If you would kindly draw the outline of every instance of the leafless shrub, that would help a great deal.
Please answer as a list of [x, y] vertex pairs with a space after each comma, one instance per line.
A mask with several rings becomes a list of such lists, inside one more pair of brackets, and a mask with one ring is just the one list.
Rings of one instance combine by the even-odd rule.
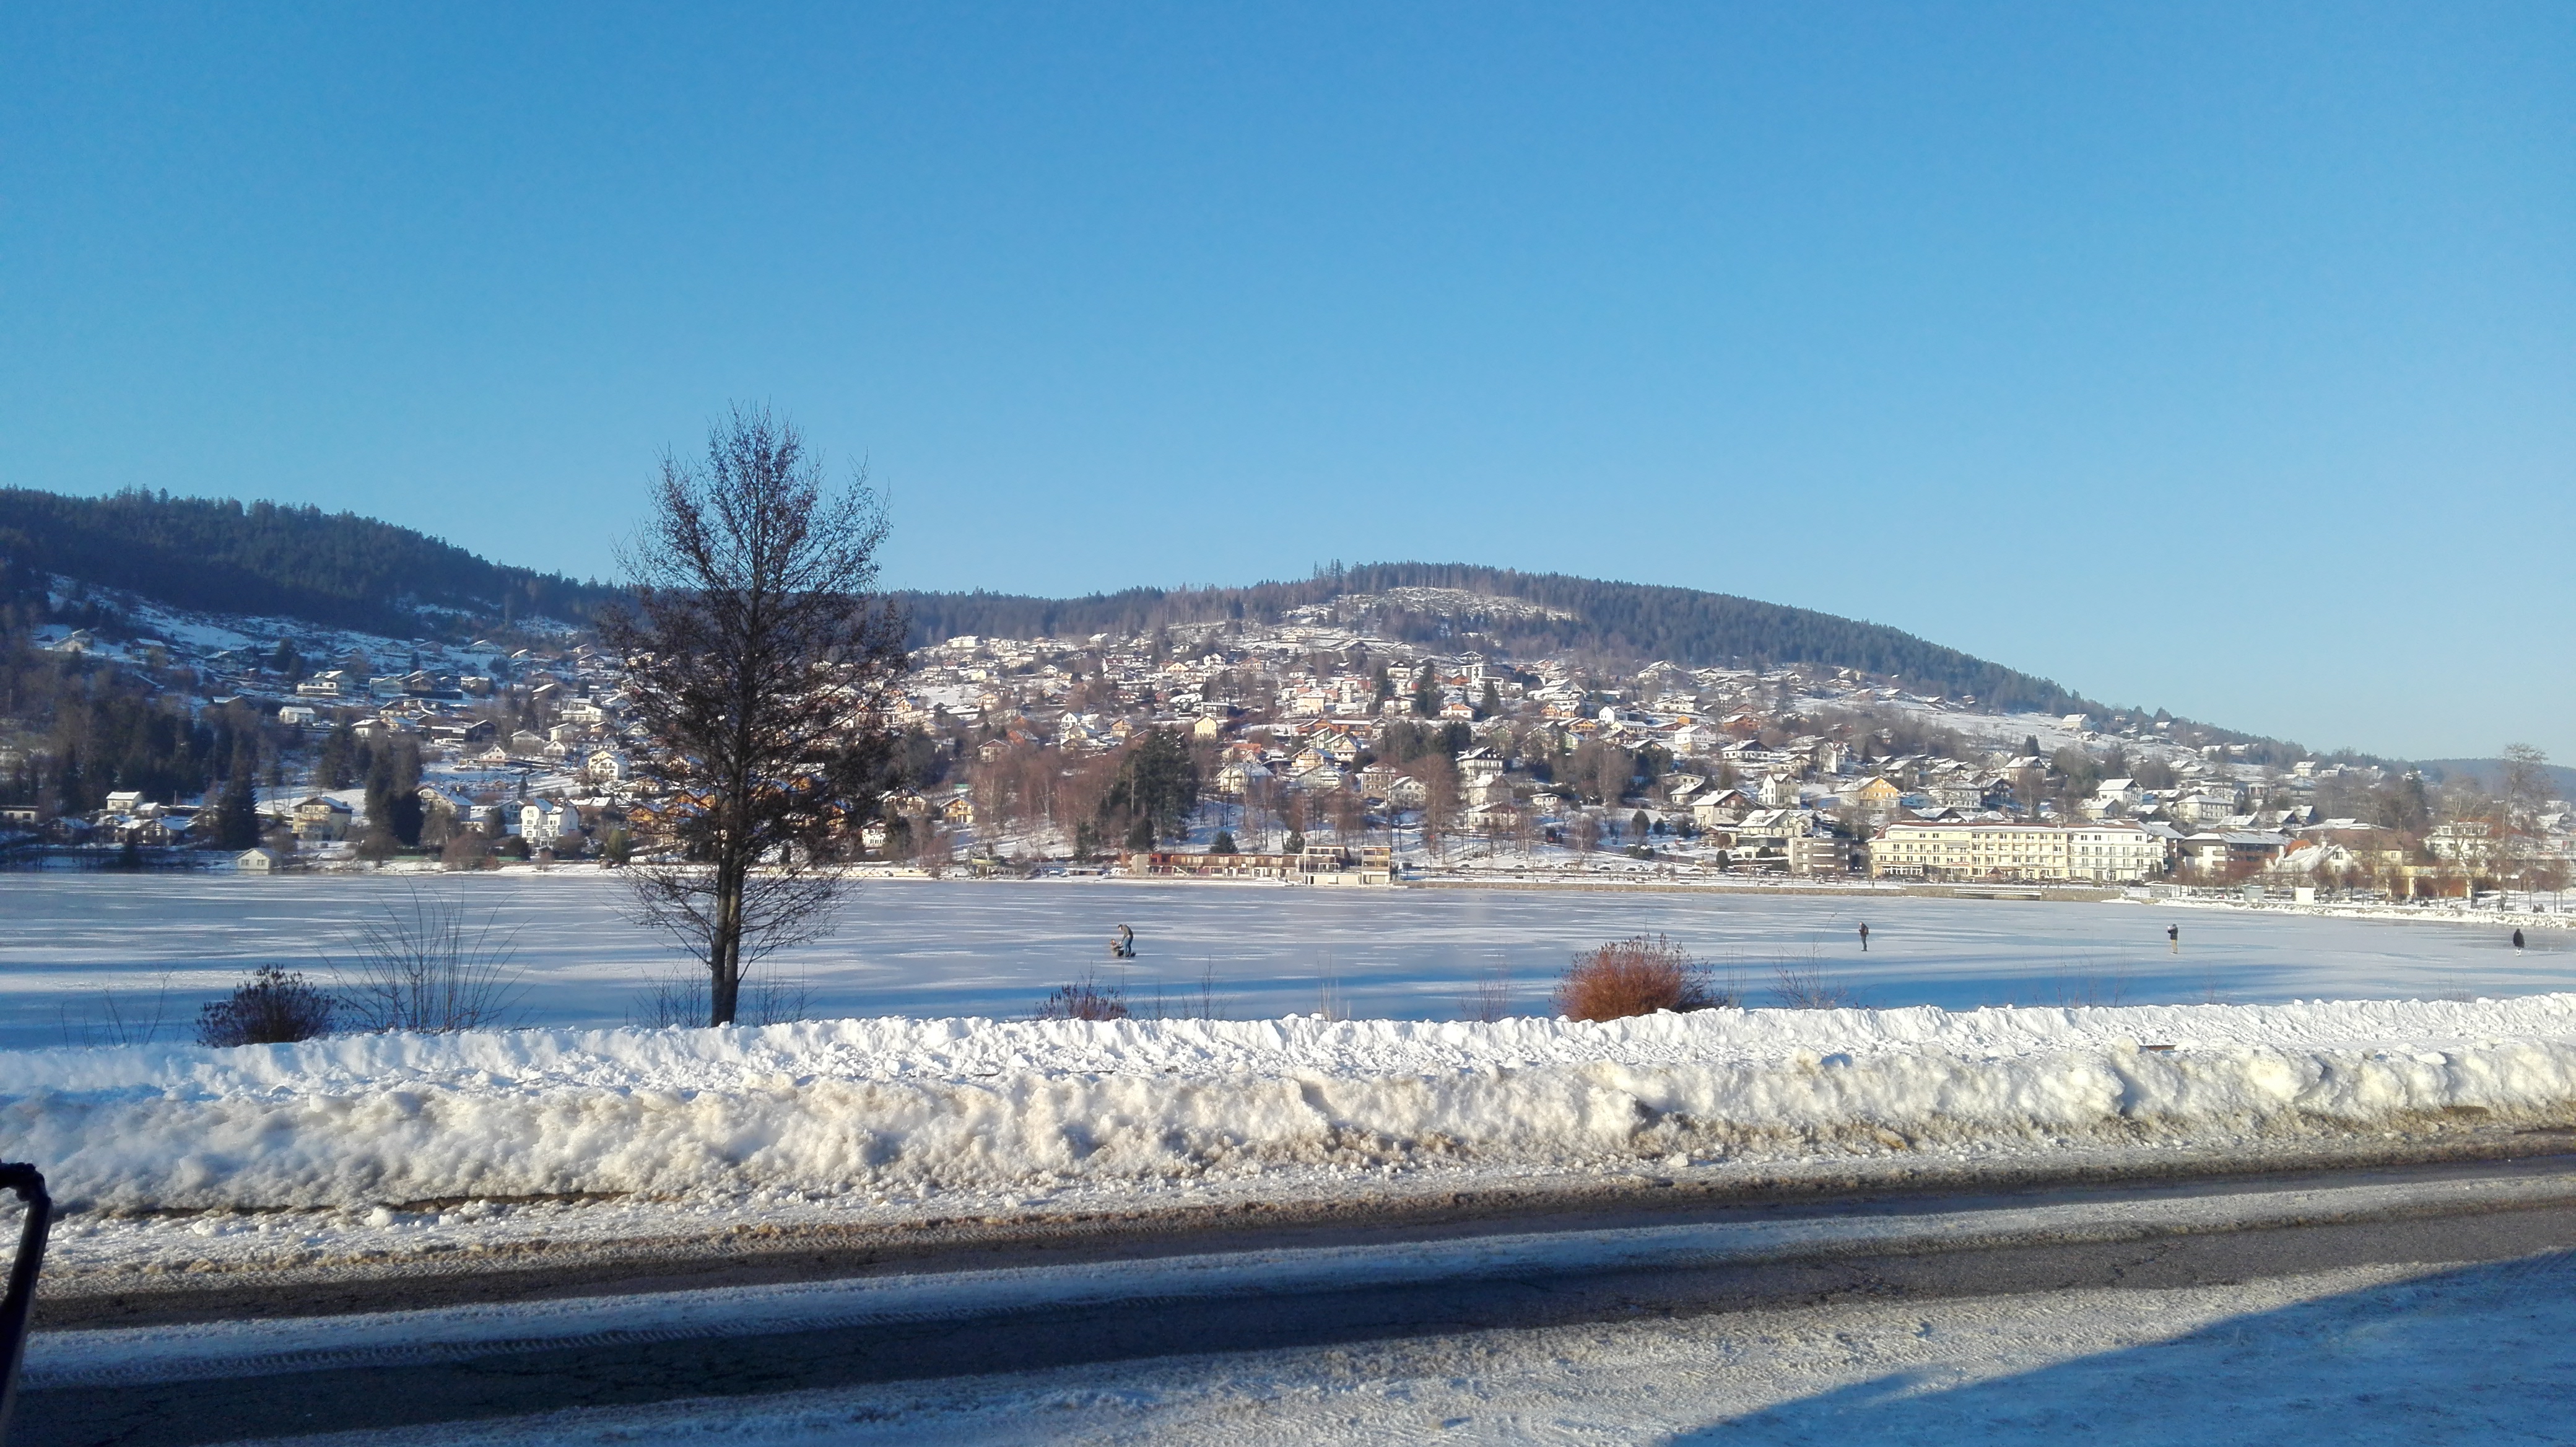
[[1125, 1001], [1123, 985], [1101, 986], [1092, 972], [1087, 971], [1073, 983], [1058, 988], [1043, 999], [1032, 1016], [1038, 1021], [1061, 1020], [1105, 1021], [1129, 1019], [1131, 1012]]
[[[641, 1000], [626, 1011], [628, 1025], [638, 1028], [707, 1028], [709, 976], [702, 969], [686, 968], [649, 984]], [[804, 1020], [810, 1015], [812, 989], [805, 975], [790, 977], [757, 975], [742, 982], [739, 998], [740, 1011], [734, 1023], [756, 1027]]]
[[1812, 956], [1803, 963], [1784, 961], [1774, 967], [1770, 992], [1780, 1007], [1791, 1009], [1828, 1009], [1857, 1007], [1860, 1003], [1859, 992], [1836, 977], [1827, 974], [1819, 960]]
[[458, 903], [415, 888], [404, 902], [387, 904], [378, 918], [370, 919], [343, 934], [347, 959], [335, 965], [347, 1011], [365, 1030], [435, 1033], [499, 1026], [519, 991], [518, 972], [512, 967], [516, 930], [497, 931], [497, 914], [472, 924]]
[[1499, 963], [1488, 968], [1478, 979], [1472, 993], [1461, 1000], [1461, 1009], [1463, 1017], [1482, 1023], [1494, 1023], [1510, 1016], [1512, 1009], [1513, 986], [1508, 969]]
[[447, 840], [441, 851], [441, 869], [449, 871], [478, 871], [498, 868], [488, 840], [478, 828], [462, 828]]
[[1576, 956], [1555, 992], [1558, 1014], [1579, 1020], [1600, 1021], [1667, 1011], [1682, 1012], [1724, 1007], [1735, 1002], [1712, 986], [1709, 966], [1691, 960], [1683, 947], [1660, 933], [1610, 942]]
[[273, 964], [257, 967], [229, 996], [203, 1005], [198, 1022], [198, 1038], [202, 1045], [217, 1047], [296, 1042], [329, 1033], [336, 1004], [329, 994], [309, 983], [304, 976]]
[[702, 1027], [707, 1017], [707, 981], [703, 972], [685, 970], [652, 982], [639, 1002], [629, 1008], [627, 1018], [631, 1026], [647, 1029]]
[[2055, 1003], [2061, 1007], [2116, 1006], [2126, 1002], [2130, 981], [2130, 970], [2125, 962], [2105, 964], [2098, 960], [2086, 960], [2060, 966], [2055, 975]]
[[58, 1009], [66, 1044], [81, 1046], [102, 1045], [121, 1046], [153, 1043], [170, 1023], [167, 1014], [173, 976], [165, 972], [148, 998], [140, 989], [132, 992], [103, 988], [95, 992], [95, 1006], [85, 1008], [76, 1022], [67, 1003]]

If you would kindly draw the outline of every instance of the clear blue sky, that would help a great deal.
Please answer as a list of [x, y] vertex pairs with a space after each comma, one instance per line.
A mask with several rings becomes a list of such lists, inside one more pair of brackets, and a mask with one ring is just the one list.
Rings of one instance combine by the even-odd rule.
[[341, 506], [423, 528], [510, 563], [599, 574], [663, 447], [692, 448], [729, 399], [768, 399], [892, 490], [897, 584], [1051, 592], [1298, 575], [1328, 558], [1461, 560], [1718, 589], [1888, 622], [2081, 689], [2328, 746], [2442, 757], [2527, 739], [2576, 760], [2576, 123], [2576, 5], [2548, 5], [942, 7], [33, 6], [0, 10], [0, 483], [88, 493], [133, 486]]

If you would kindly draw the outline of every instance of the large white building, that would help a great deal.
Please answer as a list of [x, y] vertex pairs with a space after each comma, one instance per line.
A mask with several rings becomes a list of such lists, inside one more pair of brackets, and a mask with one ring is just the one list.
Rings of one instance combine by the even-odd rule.
[[2118, 883], [2142, 881], [2163, 870], [2165, 862], [2163, 843], [2141, 826], [2125, 823], [2089, 823], [2073, 826], [2005, 822], [1906, 822], [1890, 824], [1876, 834], [1869, 859], [1873, 877]]

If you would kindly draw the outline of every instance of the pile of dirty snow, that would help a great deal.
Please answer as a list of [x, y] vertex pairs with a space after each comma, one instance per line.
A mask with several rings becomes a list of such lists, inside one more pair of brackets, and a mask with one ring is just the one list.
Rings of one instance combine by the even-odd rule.
[[345, 1037], [294, 1045], [226, 1049], [162, 1046], [0, 1052], [0, 1154], [41, 1162], [64, 1200], [104, 1208], [337, 1206], [474, 1197], [1137, 1184], [1300, 1166], [1573, 1168], [1616, 1158], [1758, 1159], [1844, 1149], [1970, 1153], [2076, 1145], [2245, 1144], [2326, 1133], [2399, 1130], [2465, 1114], [2490, 1124], [2576, 1124], [2576, 994], [2474, 1002], [2349, 1002], [2057, 1009], [1725, 1010], [1596, 1024], [1518, 1018], [1491, 1024], [1316, 1020], [1095, 1022], [875, 1019], [705, 1030], [568, 1030]]

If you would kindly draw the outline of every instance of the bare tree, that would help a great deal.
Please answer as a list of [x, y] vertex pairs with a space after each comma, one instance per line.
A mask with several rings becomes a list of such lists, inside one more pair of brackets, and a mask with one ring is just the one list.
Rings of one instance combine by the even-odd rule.
[[904, 665], [902, 617], [875, 589], [886, 518], [862, 471], [845, 489], [829, 489], [797, 429], [761, 408], [738, 407], [711, 431], [705, 460], [693, 465], [666, 454], [654, 494], [654, 515], [640, 537], [620, 551], [632, 597], [601, 620], [604, 638], [629, 661], [629, 709], [647, 737], [633, 764], [653, 853], [630, 872], [641, 921], [668, 933], [707, 969], [709, 1022], [733, 1022], [745, 969], [773, 951], [826, 935], [833, 927], [841, 880], [838, 861], [876, 810], [892, 741], [883, 703]]

